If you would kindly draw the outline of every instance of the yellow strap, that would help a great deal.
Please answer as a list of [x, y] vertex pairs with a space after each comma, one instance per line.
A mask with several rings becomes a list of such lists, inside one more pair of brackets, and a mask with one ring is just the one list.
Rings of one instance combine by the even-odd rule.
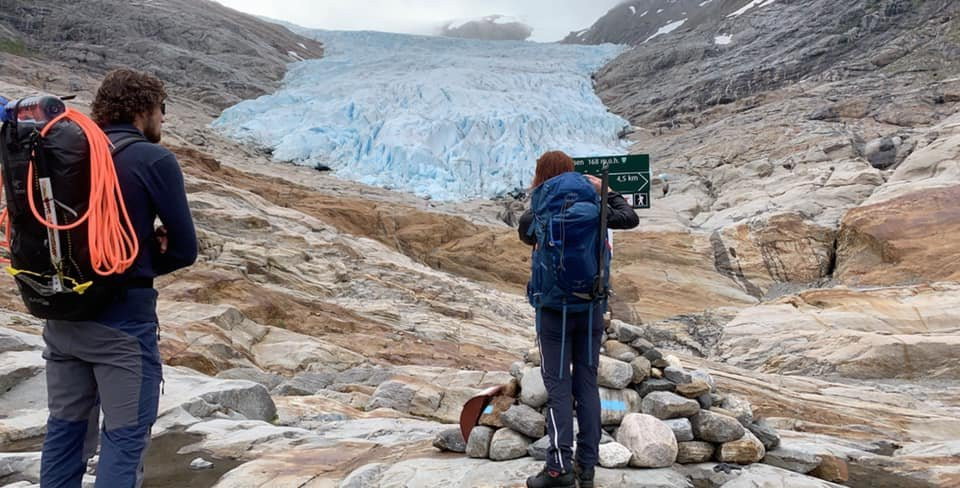
[[[61, 275], [61, 279], [69, 281], [72, 285], [71, 291], [72, 291], [80, 295], [84, 294], [93, 283], [92, 281], [81, 283], [69, 276]], [[11, 267], [13, 266], [9, 266], [5, 269], [10, 275], [15, 277], [20, 274], [25, 274], [44, 279], [50, 278], [50, 275], [45, 275], [27, 270], [22, 270]]]

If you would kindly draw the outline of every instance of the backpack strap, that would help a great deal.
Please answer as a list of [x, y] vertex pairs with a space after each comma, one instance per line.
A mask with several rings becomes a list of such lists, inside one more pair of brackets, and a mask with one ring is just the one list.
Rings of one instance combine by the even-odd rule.
[[131, 145], [140, 142], [148, 142], [145, 138], [139, 135], [129, 135], [131, 136], [126, 136], [113, 143], [112, 144], [111, 154], [114, 158], [122, 151]]

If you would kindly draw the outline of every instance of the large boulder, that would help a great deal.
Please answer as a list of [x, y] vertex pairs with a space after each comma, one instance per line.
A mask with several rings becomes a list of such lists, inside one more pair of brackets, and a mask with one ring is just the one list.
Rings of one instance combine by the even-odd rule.
[[626, 416], [617, 432], [616, 438], [618, 442], [629, 449], [633, 455], [630, 462], [630, 466], [642, 468], [652, 468], [667, 467], [673, 464], [677, 458], [678, 448], [674, 433], [668, 426], [655, 417], [644, 414], [631, 413]]
[[466, 448], [466, 453], [468, 457], [475, 458], [485, 458], [489, 457], [489, 451], [494, 429], [486, 426], [475, 426], [470, 433]]
[[627, 387], [631, 382], [634, 376], [634, 371], [632, 366], [626, 362], [604, 356], [600, 356], [598, 371], [598, 384], [601, 386], [619, 390]]
[[644, 398], [641, 405], [643, 413], [649, 414], [661, 419], [667, 419], [692, 416], [699, 412], [700, 406], [697, 401], [682, 397], [673, 393], [660, 391], [651, 393]]
[[697, 439], [717, 443], [722, 443], [729, 442], [741, 439], [744, 435], [745, 430], [741, 424], [734, 418], [707, 410], [702, 410], [691, 418], [694, 434]]
[[718, 454], [718, 458], [721, 462], [741, 464], [752, 464], [760, 461], [765, 456], [765, 450], [762, 443], [750, 432], [746, 431], [741, 439], [724, 443], [720, 447]]
[[623, 445], [616, 442], [611, 442], [599, 445], [599, 465], [605, 468], [623, 468], [628, 465], [633, 455], [631, 451]]
[[533, 408], [539, 408], [546, 404], [548, 397], [541, 373], [541, 367], [535, 368], [526, 368], [523, 372], [521, 382], [520, 401], [525, 404]]
[[504, 426], [532, 438], [539, 438], [545, 435], [546, 431], [546, 425], [544, 415], [530, 407], [526, 405], [521, 404], [511, 406], [502, 416], [502, 421]]
[[507, 428], [503, 428], [496, 431], [492, 437], [489, 452], [489, 459], [496, 461], [501, 461], [515, 459], [526, 456], [531, 440], [523, 435]]

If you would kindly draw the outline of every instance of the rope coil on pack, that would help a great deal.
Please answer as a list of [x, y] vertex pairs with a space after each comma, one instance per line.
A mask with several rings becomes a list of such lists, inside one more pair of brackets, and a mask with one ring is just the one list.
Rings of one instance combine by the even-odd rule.
[[[132, 265], [139, 251], [139, 243], [123, 199], [110, 149], [110, 140], [89, 117], [68, 107], [65, 112], [48, 122], [40, 132], [40, 137], [45, 137], [54, 125], [65, 119], [76, 123], [85, 134], [90, 150], [90, 190], [89, 205], [86, 212], [71, 224], [57, 225], [40, 214], [34, 199], [34, 184], [27, 184], [27, 203], [34, 217], [47, 228], [59, 231], [72, 230], [87, 221], [89, 253], [93, 270], [100, 276], [106, 276], [123, 273]], [[0, 215], [0, 225], [4, 230], [4, 239], [0, 245], [10, 251], [11, 224], [8, 209], [5, 208]], [[28, 166], [27, 181], [34, 182], [34, 153]]]

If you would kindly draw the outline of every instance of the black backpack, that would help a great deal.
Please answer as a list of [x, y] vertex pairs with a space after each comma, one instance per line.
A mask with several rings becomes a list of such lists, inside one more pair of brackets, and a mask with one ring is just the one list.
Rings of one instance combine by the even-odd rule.
[[[34, 205], [49, 217], [53, 213], [61, 226], [75, 222], [88, 210], [90, 194], [90, 149], [87, 136], [79, 125], [65, 118], [52, 126], [44, 137], [39, 133], [43, 126], [31, 121], [8, 120], [0, 128], [0, 161], [2, 165], [3, 187], [9, 221], [4, 233], [9, 242], [9, 265], [7, 270], [15, 279], [24, 303], [30, 314], [42, 319], [78, 321], [94, 319], [124, 288], [121, 276], [99, 276], [92, 268], [88, 242], [88, 222], [69, 230], [51, 230], [37, 220], [28, 204], [27, 185], [33, 185]], [[140, 137], [131, 137], [115, 143], [111, 152], [115, 154], [133, 143], [146, 140]], [[47, 177], [55, 199], [44, 202], [44, 181]], [[34, 167], [34, 181], [28, 181], [28, 166], [32, 160]]]

